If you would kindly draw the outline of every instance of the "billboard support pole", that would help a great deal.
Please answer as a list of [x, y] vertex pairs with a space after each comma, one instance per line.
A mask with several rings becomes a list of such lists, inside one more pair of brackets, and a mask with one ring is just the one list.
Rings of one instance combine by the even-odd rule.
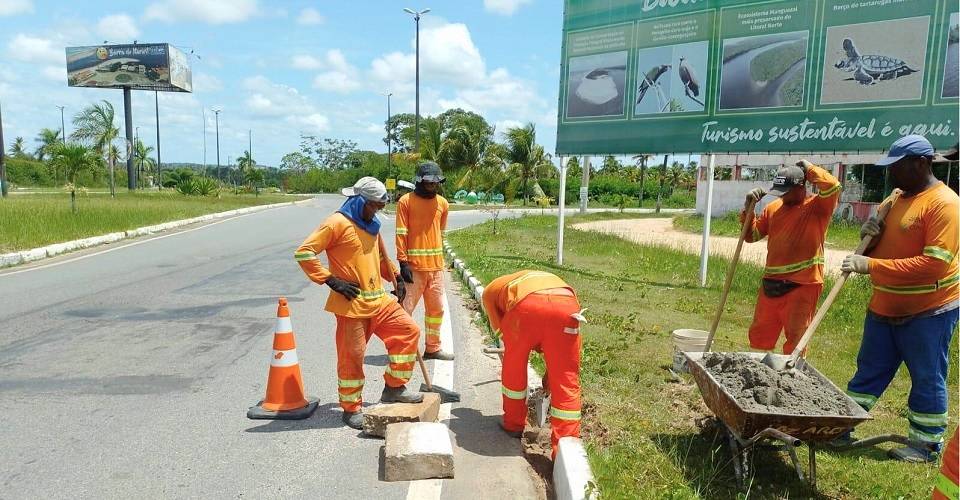
[[158, 91], [155, 90], [155, 108], [156, 130], [157, 167], [156, 169], [157, 173], [157, 181], [158, 191], [161, 190], [162, 184], [160, 181], [161, 177], [162, 164], [161, 162], [160, 139], [159, 113], [158, 98]]
[[563, 157], [560, 157], [560, 178], [558, 200], [559, 207], [558, 220], [557, 253], [557, 265], [563, 265], [564, 234], [565, 228], [565, 199], [566, 181], [567, 165]]
[[[132, 104], [132, 93], [130, 87], [123, 87], [124, 108], [125, 122], [125, 138], [127, 142], [127, 147], [129, 148], [132, 143], [131, 140], [133, 133]], [[128, 180], [128, 190], [132, 191], [136, 189], [136, 172], [134, 168], [134, 155], [130, 154], [128, 149], [126, 159]]]
[[0, 108], [0, 196], [4, 197], [4, 198], [8, 196], [8, 189], [6, 171], [3, 135], [2, 114], [2, 108]]
[[712, 213], [712, 199], [714, 182], [715, 154], [710, 154], [708, 158], [707, 177], [707, 191], [704, 209], [700, 267], [700, 287], [706, 287], [707, 281], [707, 267], [709, 252], [709, 242], [710, 228]]
[[587, 212], [588, 191], [590, 171], [590, 157], [584, 156], [581, 163], [582, 169], [582, 174], [580, 192], [580, 199], [579, 214], [586, 214]]

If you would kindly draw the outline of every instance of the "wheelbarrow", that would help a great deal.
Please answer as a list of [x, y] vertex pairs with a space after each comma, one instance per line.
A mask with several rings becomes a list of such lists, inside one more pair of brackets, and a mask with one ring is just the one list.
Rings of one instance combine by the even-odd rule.
[[[727, 436], [732, 456], [738, 488], [743, 489], [751, 476], [752, 451], [760, 445], [774, 443], [772, 449], [787, 452], [799, 479], [816, 489], [816, 448], [822, 446], [864, 422], [873, 419], [869, 414], [808, 362], [802, 361], [795, 368], [807, 376], [821, 381], [827, 387], [841, 395], [847, 402], [847, 415], [805, 415], [745, 410], [727, 390], [718, 382], [702, 363], [703, 352], [684, 352], [689, 370], [697, 384], [706, 405], [717, 416], [718, 424]], [[884, 435], [854, 442], [844, 446], [828, 446], [833, 450], [849, 450], [891, 441], [908, 445], [907, 437], [896, 435]], [[808, 473], [804, 474], [796, 449], [805, 443], [809, 449]], [[741, 354], [760, 360], [767, 354], [746, 352]]]

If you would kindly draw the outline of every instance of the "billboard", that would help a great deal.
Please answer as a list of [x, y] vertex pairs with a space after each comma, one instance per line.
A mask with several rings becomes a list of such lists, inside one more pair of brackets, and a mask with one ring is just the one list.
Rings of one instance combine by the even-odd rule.
[[165, 43], [151, 44], [108, 45], [65, 48], [69, 87], [120, 88], [128, 87], [132, 89], [183, 92], [192, 92], [192, 76], [187, 56], [177, 48]]
[[556, 151], [560, 155], [595, 154], [845, 151], [881, 151], [897, 138], [910, 133], [924, 134], [939, 150], [958, 142], [958, 1], [936, 0], [565, 0]]

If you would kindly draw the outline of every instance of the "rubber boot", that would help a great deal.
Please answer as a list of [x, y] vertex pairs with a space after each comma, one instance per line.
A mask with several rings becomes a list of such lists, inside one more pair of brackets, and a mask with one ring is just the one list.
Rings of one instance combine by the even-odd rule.
[[451, 353], [441, 350], [432, 353], [428, 352], [424, 352], [423, 359], [425, 360], [429, 360], [431, 359], [436, 360], [451, 361], [455, 359], [455, 354]]
[[364, 420], [362, 411], [354, 412], [348, 412], [344, 411], [342, 414], [342, 421], [349, 427], [358, 430], [363, 430], [363, 424]]
[[423, 394], [407, 390], [405, 386], [393, 387], [385, 386], [381, 396], [380, 403], [420, 403], [423, 399]]

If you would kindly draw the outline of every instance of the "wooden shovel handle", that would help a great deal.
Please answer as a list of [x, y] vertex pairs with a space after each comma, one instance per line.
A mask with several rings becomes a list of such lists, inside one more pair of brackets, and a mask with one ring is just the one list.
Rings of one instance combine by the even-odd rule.
[[754, 200], [749, 203], [744, 212], [744, 222], [734, 254], [729, 264], [725, 282], [723, 286], [719, 303], [717, 310], [715, 314], [703, 352], [709, 352], [719, 324], [739, 259], [742, 247], [746, 237], [751, 228], [751, 224], [748, 223], [753, 215], [754, 210], [757, 200]]
[[[810, 323], [795, 348], [788, 363], [789, 368], [795, 365], [815, 331], [825, 316], [829, 308], [835, 300], [850, 274], [849, 272], [843, 272], [837, 280]], [[891, 207], [898, 199], [902, 193], [898, 188], [892, 192], [889, 203], [882, 204], [878, 210], [877, 217], [881, 222], [885, 219]], [[863, 237], [860, 243], [854, 253], [861, 256], [869, 247], [872, 242], [873, 236], [869, 235]]]

